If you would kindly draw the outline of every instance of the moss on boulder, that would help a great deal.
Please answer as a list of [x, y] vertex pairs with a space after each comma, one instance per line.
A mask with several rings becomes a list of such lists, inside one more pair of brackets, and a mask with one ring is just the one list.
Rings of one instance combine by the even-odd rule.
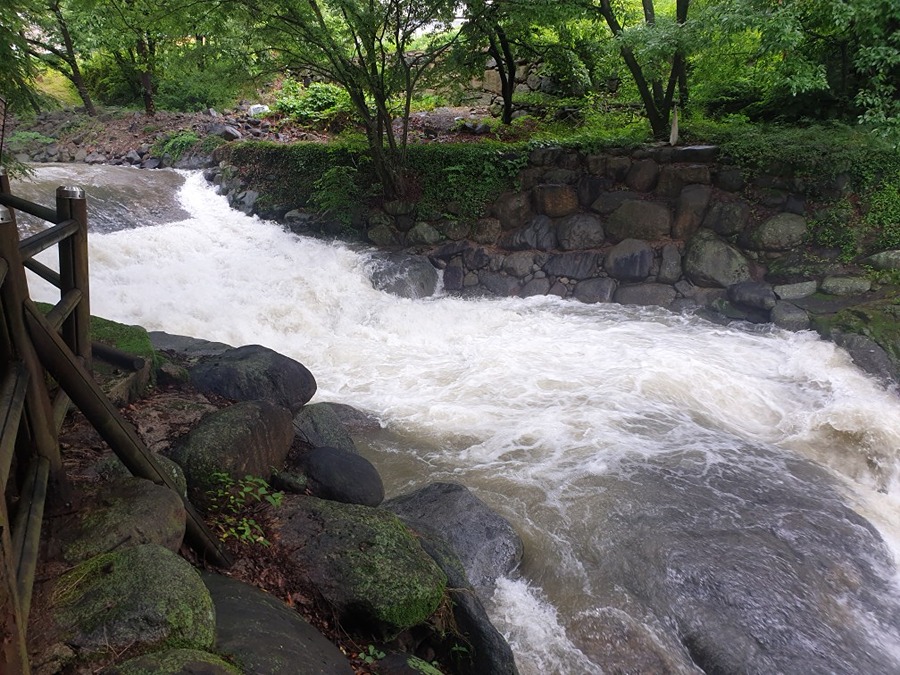
[[77, 566], [56, 580], [53, 590], [53, 618], [61, 633], [61, 640], [77, 651], [80, 657], [109, 653], [119, 653], [126, 648], [137, 651], [153, 649], [178, 648], [209, 649], [213, 643], [215, 631], [215, 616], [210, 595], [195, 569], [186, 561], [164, 547], [152, 543], [97, 556]]
[[215, 472], [225, 472], [237, 481], [248, 475], [258, 476], [268, 480], [273, 471], [281, 468], [290, 449], [294, 435], [290, 412], [284, 407], [264, 401], [249, 401], [237, 404], [206, 415], [169, 456], [183, 468], [193, 498], [202, 502], [207, 491], [215, 489], [218, 485], [214, 476]]
[[131, 659], [103, 671], [103, 675], [182, 675], [186, 673], [194, 673], [200, 675], [240, 675], [243, 671], [211, 653], [193, 649], [174, 649], [166, 651], [148, 654]]
[[288, 496], [279, 512], [281, 518], [278, 535], [283, 546], [293, 551], [292, 558], [307, 579], [335, 608], [345, 624], [365, 627], [391, 636], [425, 621], [438, 607], [445, 593], [447, 578], [400, 519], [391, 513], [376, 508], [332, 502], [310, 497]]
[[70, 563], [77, 563], [124, 546], [135, 546], [147, 543], [158, 544], [174, 552], [180, 547], [185, 531], [186, 514], [182, 499], [170, 489], [140, 478], [127, 477], [104, 484], [82, 504], [82, 508], [57, 522], [54, 527], [56, 535], [51, 542], [51, 551], [58, 544], [62, 559]]

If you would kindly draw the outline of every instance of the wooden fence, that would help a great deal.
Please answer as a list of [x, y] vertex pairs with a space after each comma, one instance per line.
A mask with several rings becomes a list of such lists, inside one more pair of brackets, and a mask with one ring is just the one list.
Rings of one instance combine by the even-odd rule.
[[[0, 485], [6, 497], [0, 501], [0, 674], [24, 675], [30, 672], [27, 651], [27, 628], [45, 504], [65, 502], [68, 492], [57, 436], [71, 401], [80, 409], [133, 475], [144, 477], [178, 491], [171, 476], [161, 468], [131, 426], [121, 416], [90, 376], [91, 358], [87, 224], [87, 207], [84, 191], [76, 187], [57, 188], [55, 210], [12, 196], [7, 175], [0, 167]], [[228, 555], [185, 498], [188, 542], [205, 558], [219, 565], [229, 565]], [[25, 271], [26, 267], [60, 290], [60, 299], [45, 315], [30, 299]], [[16, 209], [50, 222], [53, 226], [20, 242], [15, 217]], [[36, 260], [34, 256], [52, 246], [58, 246], [59, 273]], [[59, 385], [52, 400], [47, 387], [48, 373]]]

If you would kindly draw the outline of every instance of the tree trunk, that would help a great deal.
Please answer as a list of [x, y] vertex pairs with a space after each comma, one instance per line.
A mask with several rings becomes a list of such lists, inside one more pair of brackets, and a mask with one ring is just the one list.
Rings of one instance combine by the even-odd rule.
[[152, 57], [150, 48], [146, 40], [142, 37], [136, 41], [136, 49], [139, 61], [141, 93], [144, 105], [146, 115], [151, 117], [155, 116], [156, 108], [153, 94]]
[[500, 25], [494, 25], [494, 34], [488, 37], [489, 43], [488, 52], [496, 63], [501, 85], [501, 97], [503, 102], [501, 120], [503, 124], [510, 124], [512, 120], [513, 106], [513, 95], [515, 87], [516, 62], [508, 38]]
[[72, 82], [84, 104], [86, 110], [89, 116], [96, 116], [97, 112], [78, 65], [73, 42], [68, 27], [58, 3], [52, 8], [62, 37], [66, 53], [65, 61], [69, 65], [71, 72], [66, 74]]

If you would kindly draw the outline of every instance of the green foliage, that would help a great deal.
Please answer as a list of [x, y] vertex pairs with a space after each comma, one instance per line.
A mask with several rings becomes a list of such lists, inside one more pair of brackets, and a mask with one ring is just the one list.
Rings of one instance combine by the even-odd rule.
[[870, 279], [873, 283], [881, 285], [900, 287], [900, 269], [879, 270], [867, 265], [862, 266], [865, 273], [866, 277]]
[[859, 252], [863, 233], [852, 205], [845, 199], [828, 208], [823, 210], [814, 218], [810, 220], [808, 228], [811, 242], [819, 246], [840, 250], [840, 259], [844, 262], [851, 262]]
[[6, 144], [8, 148], [11, 152], [18, 152], [26, 150], [29, 146], [38, 145], [48, 145], [56, 142], [55, 138], [48, 137], [38, 132], [28, 131], [16, 131], [7, 137]]
[[896, 174], [892, 180], [887, 180], [868, 195], [868, 210], [865, 216], [865, 222], [878, 230], [877, 245], [880, 249], [900, 249], [900, 174]]
[[335, 84], [315, 82], [306, 87], [293, 80], [285, 80], [273, 106], [276, 111], [281, 112], [300, 124], [314, 126], [319, 128], [338, 129], [345, 127], [354, 119], [354, 108], [349, 95], [345, 89]]
[[132, 64], [126, 61], [118, 61], [110, 54], [103, 52], [95, 52], [83, 61], [81, 69], [85, 82], [95, 99], [105, 105], [120, 106], [128, 106], [134, 104], [140, 98], [140, 91], [137, 81], [138, 75]]
[[216, 487], [206, 492], [209, 503], [209, 512], [220, 537], [224, 541], [230, 538], [249, 544], [270, 545], [260, 525], [252, 516], [254, 505], [265, 504], [275, 508], [279, 507], [283, 500], [283, 492], [272, 492], [267, 482], [262, 478], [249, 475], [240, 480], [236, 480], [225, 472], [215, 472], [212, 477]]
[[359, 172], [355, 166], [338, 165], [328, 168], [322, 176], [314, 182], [314, 190], [311, 199], [316, 208], [324, 214], [336, 220], [345, 228], [350, 226], [354, 212], [358, 212], [364, 204], [367, 195], [361, 184]]
[[436, 108], [448, 105], [448, 101], [443, 95], [432, 93], [421, 93], [416, 95], [411, 99], [410, 109], [413, 113], [417, 112], [432, 111]]
[[420, 207], [428, 212], [445, 213], [452, 208], [460, 216], [466, 218], [476, 218], [484, 214], [486, 204], [507, 190], [514, 189], [519, 171], [527, 161], [527, 154], [520, 149], [489, 142], [474, 144], [434, 144], [411, 146], [409, 150], [408, 168], [419, 187]]
[[383, 658], [386, 656], [385, 652], [378, 649], [370, 643], [365, 650], [357, 656], [365, 663], [370, 665]]
[[156, 140], [152, 148], [152, 153], [156, 156], [161, 157], [167, 154], [175, 161], [179, 159], [187, 152], [195, 147], [200, 142], [200, 138], [194, 131], [180, 131], [163, 139]]

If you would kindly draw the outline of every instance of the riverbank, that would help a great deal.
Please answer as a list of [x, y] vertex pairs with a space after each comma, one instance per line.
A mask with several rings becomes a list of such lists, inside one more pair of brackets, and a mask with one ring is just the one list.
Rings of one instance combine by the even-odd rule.
[[[233, 672], [204, 652], [212, 650], [243, 672], [274, 672], [278, 662], [316, 663], [328, 672], [343, 672], [345, 659], [357, 674], [381, 672], [382, 666], [420, 663], [436, 672], [516, 672], [508, 646], [491, 627], [463, 569], [474, 573], [438, 535], [420, 533], [431, 526], [417, 521], [418, 537], [450, 575], [453, 589], [438, 592], [439, 607], [407, 617], [414, 595], [428, 557], [388, 509], [376, 509], [382, 497], [367, 497], [359, 485], [381, 479], [356, 452], [348, 429], [362, 433], [378, 424], [346, 406], [332, 409], [327, 403], [296, 407], [288, 447], [273, 448], [278, 405], [263, 413], [264, 430], [255, 430], [245, 411], [267, 399], [285, 403], [283, 392], [294, 389], [303, 401], [311, 395], [300, 365], [263, 348], [236, 350], [226, 345], [159, 333], [152, 340], [162, 351], [139, 354], [155, 364], [154, 388], [143, 375], [127, 386], [104, 379], [117, 392], [130, 391], [123, 413], [162, 464], [176, 473], [236, 561], [226, 571], [211, 567], [181, 545], [171, 508], [150, 482], [130, 478], [83, 416], [71, 415], [59, 437], [74, 501], [65, 512], [51, 514], [44, 528], [48, 535], [35, 603], [31, 660], [34, 673], [77, 672], [133, 673], [186, 657], [219, 673]], [[208, 626], [201, 614], [174, 624], [156, 612], [154, 603], [205, 604], [204, 592], [175, 584], [176, 597], [166, 599], [162, 588], [149, 588], [139, 603], [128, 588], [127, 569], [97, 580], [93, 572], [102, 557], [110, 569], [127, 564], [114, 556], [131, 556], [162, 555], [163, 549], [176, 550], [205, 572], [202, 578], [212, 595], [218, 617]], [[322, 543], [310, 541], [303, 548], [307, 558], [299, 564], [289, 524], [308, 506], [330, 503], [329, 564], [309, 558]], [[101, 615], [81, 602], [70, 584], [73, 576], [92, 593], [110, 598]], [[230, 380], [218, 370], [213, 382], [199, 373], [215, 361], [221, 370], [224, 360], [240, 364], [244, 375]], [[477, 566], [479, 592], [490, 592], [490, 580], [512, 568], [495, 556], [501, 567]], [[191, 456], [211, 429], [217, 429], [214, 452], [199, 470]], [[463, 542], [483, 560], [486, 542], [473, 539], [473, 532], [448, 532], [457, 547]], [[128, 344], [147, 344], [146, 334], [139, 327], [117, 327], [116, 335], [128, 335]], [[484, 523], [497, 520], [472, 496], [465, 505]], [[190, 568], [176, 569], [164, 556], [156, 562], [176, 578], [192, 579]], [[367, 531], [359, 519], [377, 517], [395, 531]], [[347, 548], [369, 550], [359, 561], [339, 563]], [[337, 647], [310, 636], [301, 616]], [[388, 608], [395, 623], [388, 626], [372, 618]], [[263, 606], [252, 588], [263, 589], [273, 600]], [[195, 650], [186, 655], [169, 653], [173, 644]], [[354, 513], [353, 503], [369, 503], [370, 511]], [[266, 635], [274, 631], [289, 643], [278, 645]], [[279, 361], [278, 374], [263, 364], [272, 359]], [[243, 421], [232, 431], [225, 431], [235, 417]], [[342, 477], [328, 467], [337, 460]], [[258, 492], [269, 480], [276, 487]], [[283, 468], [273, 453], [288, 460]], [[465, 648], [450, 649], [453, 639]], [[214, 643], [203, 636], [214, 630]], [[216, 581], [221, 573], [233, 581]], [[416, 662], [413, 652], [428, 658]]]

